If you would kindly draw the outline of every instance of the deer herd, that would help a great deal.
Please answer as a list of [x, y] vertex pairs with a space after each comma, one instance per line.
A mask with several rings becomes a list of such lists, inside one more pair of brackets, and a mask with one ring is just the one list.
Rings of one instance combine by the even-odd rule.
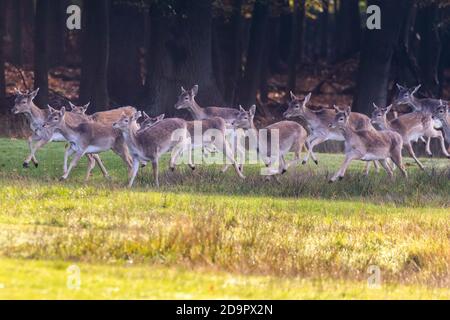
[[[182, 89], [175, 106], [177, 110], [186, 109], [194, 120], [188, 121], [181, 118], [165, 118], [164, 114], [154, 117], [128, 106], [87, 115], [88, 104], [79, 107], [69, 103], [70, 111], [63, 107], [57, 110], [48, 105], [46, 109], [38, 108], [33, 101], [40, 89], [30, 92], [17, 91], [12, 113], [23, 114], [28, 119], [32, 134], [28, 139], [29, 153], [22, 165], [27, 168], [31, 162], [38, 167], [36, 152], [51, 141], [67, 141], [64, 155], [63, 174], [60, 180], [66, 180], [83, 155], [87, 158], [88, 164], [86, 179], [90, 177], [92, 171], [97, 163], [105, 177], [110, 178], [99, 154], [110, 149], [119, 156], [128, 168], [129, 176], [128, 187], [132, 186], [140, 167], [144, 167], [151, 161], [155, 184], [159, 187], [159, 159], [163, 154], [170, 152], [169, 168], [173, 171], [183, 155], [190, 169], [196, 169], [192, 154], [193, 148], [200, 148], [204, 154], [221, 152], [225, 157], [223, 172], [232, 165], [238, 176], [244, 180], [243, 167], [244, 161], [236, 156], [247, 152], [250, 146], [238, 142], [242, 134], [255, 142], [257, 158], [270, 168], [267, 175], [278, 180], [277, 175], [285, 173], [290, 166], [300, 161], [304, 164], [311, 158], [318, 165], [318, 159], [314, 151], [314, 147], [328, 140], [345, 141], [345, 159], [339, 170], [331, 177], [330, 183], [343, 178], [352, 159], [366, 161], [365, 174], [369, 173], [370, 162], [378, 171], [381, 164], [391, 178], [396, 167], [407, 178], [402, 158], [403, 147], [423, 171], [424, 166], [416, 156], [411, 143], [421, 140], [426, 144], [426, 153], [432, 157], [430, 142], [432, 138], [438, 138], [443, 155], [450, 158], [445, 143], [450, 143], [450, 119], [448, 102], [438, 99], [420, 99], [415, 96], [421, 85], [411, 89], [398, 85], [398, 94], [390, 106], [378, 106], [374, 103], [371, 118], [363, 114], [351, 111], [350, 107], [308, 108], [312, 93], [301, 99], [291, 92], [287, 111], [283, 114], [286, 119], [301, 118], [306, 127], [295, 121], [285, 120], [257, 129], [254, 124], [255, 104], [247, 110], [241, 108], [210, 107], [202, 108], [195, 100], [198, 90], [197, 84], [189, 90]], [[400, 104], [410, 105], [412, 112], [399, 115], [393, 109]], [[286, 155], [290, 152], [295, 153], [292, 161], [286, 161]], [[300, 159], [303, 149], [305, 153], [304, 159]], [[260, 135], [263, 130], [267, 136]]]

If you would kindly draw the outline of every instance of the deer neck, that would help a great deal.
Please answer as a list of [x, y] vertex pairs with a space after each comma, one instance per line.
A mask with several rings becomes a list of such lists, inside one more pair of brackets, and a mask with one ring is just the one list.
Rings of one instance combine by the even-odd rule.
[[25, 115], [31, 122], [38, 123], [42, 123], [46, 120], [45, 117], [44, 111], [38, 107], [32, 102], [31, 103], [29, 112], [26, 112]]
[[198, 104], [194, 99], [192, 105], [189, 109], [189, 111], [195, 120], [201, 120], [206, 118], [204, 111], [204, 109], [198, 105]]
[[379, 125], [382, 130], [391, 130], [392, 128], [391, 123], [388, 121], [387, 121], [386, 117], [383, 117], [383, 120]]
[[137, 138], [139, 128], [136, 122], [132, 122], [129, 126], [128, 130], [124, 130], [123, 129], [122, 134], [127, 145], [128, 145], [132, 148], [136, 148], [138, 147]]
[[66, 140], [70, 142], [79, 140], [80, 134], [77, 130], [76, 131], [75, 125], [68, 123], [64, 118], [60, 126], [56, 128], [62, 134]]

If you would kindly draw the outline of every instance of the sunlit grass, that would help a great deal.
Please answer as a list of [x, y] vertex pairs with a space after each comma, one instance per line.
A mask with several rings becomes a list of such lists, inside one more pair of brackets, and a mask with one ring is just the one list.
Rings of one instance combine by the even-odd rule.
[[[319, 154], [320, 165], [299, 166], [280, 178], [282, 183], [268, 182], [258, 174], [259, 166], [245, 166], [246, 180], [242, 181], [231, 170], [225, 175], [221, 174], [219, 166], [197, 168], [194, 172], [182, 166], [173, 173], [167, 171], [167, 162], [162, 163], [161, 190], [154, 187], [148, 169], [144, 169], [132, 190], [126, 189], [126, 171], [117, 156], [107, 153], [101, 156], [112, 177], [111, 181], [105, 180], [97, 170], [89, 183], [83, 183], [85, 167], [84, 159], [66, 183], [57, 180], [61, 172], [63, 144], [54, 143], [38, 154], [39, 168], [22, 169], [21, 164], [26, 154], [25, 142], [2, 139], [0, 146], [0, 283], [16, 283], [0, 290], [0, 295], [9, 293], [13, 297], [38, 297], [44, 290], [49, 297], [68, 298], [91, 298], [95, 297], [124, 298], [213, 298], [217, 297], [238, 298], [442, 298], [448, 295], [450, 284], [450, 212], [448, 159], [423, 159], [428, 168], [424, 173], [410, 166], [410, 178], [406, 181], [399, 175], [392, 183], [384, 173], [363, 177], [361, 163], [354, 163], [344, 181], [328, 185], [327, 178], [340, 164], [343, 156]], [[61, 287], [68, 261], [81, 265], [87, 281], [83, 290], [72, 293]], [[371, 264], [380, 268], [383, 284], [382, 291], [367, 290], [367, 269]], [[230, 278], [252, 283], [245, 290], [238, 286], [223, 286]], [[144, 277], [143, 284], [126, 284], [127, 277]], [[45, 290], [45, 277], [54, 277]], [[26, 290], [26, 280], [34, 285]], [[197, 285], [181, 285], [186, 281]], [[132, 261], [134, 267], [125, 267]]]

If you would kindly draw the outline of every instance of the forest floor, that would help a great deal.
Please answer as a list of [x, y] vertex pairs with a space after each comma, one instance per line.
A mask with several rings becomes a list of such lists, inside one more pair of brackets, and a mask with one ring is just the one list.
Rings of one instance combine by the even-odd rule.
[[[149, 168], [142, 169], [132, 190], [125, 188], [127, 177], [126, 170], [118, 157], [111, 153], [102, 154], [102, 158], [113, 179], [105, 180], [96, 168], [90, 182], [83, 182], [87, 162], [83, 159], [67, 182], [60, 182], [64, 143], [53, 143], [38, 153], [39, 168], [22, 169], [22, 162], [28, 150], [24, 140], [0, 139], [0, 292], [0, 298], [80, 298], [159, 298], [170, 299], [199, 298], [300, 299], [307, 298], [450, 299], [450, 173], [448, 159], [422, 159], [427, 169], [422, 173], [410, 159], [405, 159], [410, 177], [405, 181], [397, 170], [395, 180], [390, 181], [384, 172], [363, 176], [363, 163], [352, 164], [346, 177], [340, 182], [329, 184], [328, 179], [344, 160], [342, 155], [319, 154], [319, 165], [309, 164], [292, 168], [280, 178], [281, 184], [266, 181], [259, 173], [259, 166], [249, 164], [245, 168], [246, 179], [242, 182], [232, 170], [222, 175], [219, 166], [198, 166], [194, 172], [182, 165], [172, 172], [167, 169], [167, 157], [163, 162], [160, 178], [161, 189], [154, 188]], [[379, 278], [368, 273], [368, 269], [379, 270]], [[79, 269], [79, 278], [73, 271]]]

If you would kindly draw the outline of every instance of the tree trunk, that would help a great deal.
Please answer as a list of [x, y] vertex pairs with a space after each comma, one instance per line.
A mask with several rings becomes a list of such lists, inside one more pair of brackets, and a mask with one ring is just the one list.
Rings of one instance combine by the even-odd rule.
[[111, 24], [109, 65], [108, 72], [108, 88], [113, 100], [120, 104], [138, 104], [143, 82], [141, 77], [140, 56], [140, 47], [143, 40], [141, 31], [144, 27], [143, 20], [143, 15], [138, 8], [129, 4], [119, 1], [113, 1], [111, 9], [111, 19], [114, 23]]
[[438, 22], [439, 24], [438, 18], [439, 10], [435, 2], [420, 10], [418, 20], [418, 27], [420, 35], [420, 47], [419, 58], [423, 82], [423, 86], [422, 90], [426, 92], [429, 96], [437, 97], [439, 93], [439, 84], [438, 73], [441, 50], [442, 46], [439, 33]]
[[170, 116], [176, 113], [174, 105], [180, 92], [180, 87], [190, 88], [193, 84], [198, 84], [200, 88], [198, 98], [200, 105], [220, 105], [223, 101], [222, 95], [218, 89], [213, 72], [212, 59], [212, 0], [199, 0], [192, 2], [177, 0], [173, 4], [173, 8], [177, 15], [164, 14], [161, 7], [157, 4], [150, 10], [151, 30], [151, 45], [147, 65], [148, 69], [146, 85], [147, 95], [147, 110], [153, 114], [165, 113]]
[[239, 95], [241, 104], [248, 106], [255, 103], [256, 99], [256, 95], [260, 84], [261, 68], [264, 55], [263, 49], [267, 40], [267, 36], [269, 16], [269, 5], [266, 1], [258, 0], [254, 6], [251, 29], [250, 30], [250, 36], [249, 45], [243, 79], [242, 77], [241, 81]]
[[65, 34], [66, 29], [67, 31], [66, 22], [66, 1], [62, 0], [57, 1], [50, 1], [49, 12], [49, 21], [50, 25], [48, 38], [50, 63], [52, 67], [57, 66], [64, 65]]
[[297, 66], [298, 44], [298, 33], [299, 23], [298, 15], [299, 7], [298, 0], [293, 0], [293, 8], [291, 8], [291, 31], [290, 50], [288, 60], [288, 77], [287, 92], [291, 91], [295, 92], [296, 84]]
[[[343, 60], [348, 58], [354, 54], [360, 49], [361, 29], [361, 23], [359, 5], [359, 0], [340, 0], [340, 7], [337, 16], [337, 27], [338, 31], [337, 35], [338, 45], [337, 60]], [[383, 19], [384, 17], [384, 13], [382, 9]]]
[[358, 72], [358, 88], [354, 98], [353, 111], [369, 114], [372, 110], [372, 103], [374, 102], [380, 106], [386, 106], [387, 102], [387, 93], [393, 52], [398, 41], [403, 18], [407, 11], [406, 9], [408, 2], [407, 0], [390, 1], [391, 0], [371, 0], [368, 5], [374, 4], [379, 6], [382, 12], [381, 29], [365, 30], [363, 43]]
[[12, 25], [13, 23], [12, 30], [12, 62], [17, 65], [21, 66], [23, 62], [22, 37], [22, 24], [23, 18], [22, 20], [21, 0], [14, 0], [12, 8], [13, 14]]
[[34, 88], [40, 88], [39, 92], [35, 100], [39, 106], [46, 106], [48, 103], [48, 94], [49, 90], [48, 85], [48, 49], [49, 13], [50, 0], [37, 0], [36, 5], [35, 27], [34, 64]]
[[325, 60], [326, 61], [328, 57], [328, 33], [329, 11], [329, 0], [322, 0], [323, 12], [321, 15], [321, 41], [320, 54], [321, 58]]
[[6, 15], [5, 2], [0, 0], [0, 113], [7, 114], [7, 106], [5, 96], [6, 94], [5, 89], [5, 71], [4, 66], [5, 62], [4, 47], [5, 23]]
[[91, 111], [97, 111], [106, 110], [109, 105], [109, 99], [107, 87], [107, 71], [109, 55], [109, 0], [98, 0], [94, 1], [88, 0], [84, 0], [83, 7], [82, 46], [82, 66], [79, 101], [83, 103], [91, 101]]

